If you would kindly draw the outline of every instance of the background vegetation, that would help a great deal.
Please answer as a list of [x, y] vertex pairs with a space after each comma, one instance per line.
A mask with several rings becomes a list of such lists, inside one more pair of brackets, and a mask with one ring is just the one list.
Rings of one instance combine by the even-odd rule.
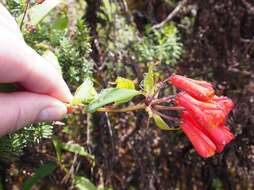
[[155, 127], [152, 122], [147, 128], [147, 115], [142, 112], [111, 114], [100, 113], [86, 114], [81, 108], [66, 117], [64, 121], [51, 124], [44, 123], [26, 127], [16, 133], [0, 138], [0, 172], [1, 182], [0, 189], [41, 189], [107, 189], [122, 190], [147, 189], [151, 190], [188, 189], [254, 189], [254, 77], [254, 40], [254, 4], [246, 0], [211, 1], [135, 0], [71, 0], [67, 1], [47, 0], [43, 3], [55, 4], [50, 12], [36, 8], [34, 12], [30, 7], [39, 6], [37, 1], [30, 0], [28, 10], [26, 0], [6, 0], [2, 1], [20, 23], [25, 12], [28, 16], [22, 24], [22, 31], [27, 42], [43, 56], [52, 62], [59, 62], [63, 76], [73, 92], [88, 77], [94, 82], [96, 89], [111, 87], [118, 76], [125, 77], [134, 81], [136, 85], [142, 87], [143, 75], [147, 70], [149, 64], [156, 63], [156, 75], [161, 81], [175, 72], [191, 77], [203, 79], [213, 82], [218, 94], [226, 95], [232, 98], [237, 105], [229, 119], [229, 123], [236, 137], [223, 153], [208, 159], [202, 159], [193, 151], [192, 147], [181, 132], [164, 132]]

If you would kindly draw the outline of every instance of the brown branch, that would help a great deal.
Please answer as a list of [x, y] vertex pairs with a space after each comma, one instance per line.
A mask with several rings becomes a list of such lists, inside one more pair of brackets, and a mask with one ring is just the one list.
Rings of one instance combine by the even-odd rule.
[[151, 101], [150, 105], [159, 104], [167, 102], [171, 102], [173, 99], [174, 101], [175, 95], [172, 95], [158, 99], [154, 99], [156, 100]]
[[30, 2], [30, 0], [27, 0], [26, 3], [24, 13], [21, 20], [20, 27], [20, 29], [22, 32], [22, 28], [24, 23], [25, 17], [26, 17]]
[[67, 0], [68, 10], [67, 8], [68, 22], [68, 34], [70, 38], [74, 36], [76, 29], [76, 25], [77, 21], [76, 16], [77, 16], [76, 14], [75, 3], [76, 5], [76, 0]]
[[179, 11], [185, 6], [188, 0], [182, 0], [176, 7], [166, 18], [167, 19], [165, 19], [160, 23], [153, 26], [153, 29], [157, 29], [162, 27], [175, 16], [176, 16]]

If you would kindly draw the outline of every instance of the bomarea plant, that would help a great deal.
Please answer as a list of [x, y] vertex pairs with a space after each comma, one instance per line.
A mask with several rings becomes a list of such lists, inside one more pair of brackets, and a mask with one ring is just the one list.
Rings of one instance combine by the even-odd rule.
[[[170, 131], [182, 130], [190, 140], [197, 153], [201, 156], [205, 158], [213, 156], [216, 152], [218, 153], [222, 152], [224, 147], [235, 137], [225, 125], [229, 112], [234, 108], [234, 104], [230, 98], [216, 96], [212, 84], [205, 81], [195, 80], [182, 76], [174, 74], [163, 81], [157, 83], [154, 71], [154, 65], [150, 63], [148, 73], [146, 73], [143, 81], [142, 90], [136, 90], [134, 82], [126, 78], [118, 77], [115, 82], [116, 87], [103, 89], [99, 94], [93, 86], [93, 82], [87, 78], [82, 85], [77, 90], [71, 103], [68, 107], [69, 114], [77, 107], [82, 105], [87, 113], [100, 112], [127, 112], [141, 110], [145, 110], [148, 114], [148, 125], [151, 117], [155, 123], [161, 130]], [[172, 85], [181, 90], [180, 93], [161, 96], [162, 89], [167, 87], [168, 85]], [[131, 103], [126, 108], [121, 105], [128, 102], [137, 96], [141, 96], [143, 98], [137, 98], [139, 101], [135, 104]], [[179, 126], [179, 128], [171, 126]]]

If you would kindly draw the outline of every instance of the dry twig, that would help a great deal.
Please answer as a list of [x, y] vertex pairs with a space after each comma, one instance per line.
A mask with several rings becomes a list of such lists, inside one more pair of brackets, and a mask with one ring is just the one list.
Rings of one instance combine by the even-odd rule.
[[153, 29], [161, 28], [162, 27], [169, 21], [181, 10], [183, 6], [185, 6], [188, 0], [182, 0], [176, 7], [167, 17], [167, 18], [160, 23], [153, 26]]

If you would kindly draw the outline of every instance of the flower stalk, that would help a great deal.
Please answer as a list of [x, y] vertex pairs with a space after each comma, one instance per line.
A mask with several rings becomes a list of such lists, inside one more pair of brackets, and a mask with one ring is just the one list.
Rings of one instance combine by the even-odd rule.
[[140, 104], [135, 105], [124, 108], [115, 109], [115, 108], [106, 107], [100, 108], [95, 111], [99, 112], [107, 112], [111, 113], [124, 112], [124, 113], [127, 112], [135, 111], [145, 109], [146, 105], [144, 103], [140, 103]]

